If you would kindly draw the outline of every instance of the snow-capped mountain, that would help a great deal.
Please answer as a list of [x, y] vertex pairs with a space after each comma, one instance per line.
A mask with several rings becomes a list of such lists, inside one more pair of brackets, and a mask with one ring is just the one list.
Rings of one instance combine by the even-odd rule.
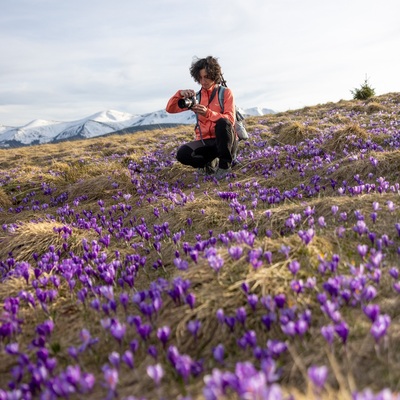
[[[142, 126], [153, 126], [171, 124], [178, 125], [195, 123], [195, 115], [190, 111], [185, 111], [180, 113], [174, 114], [167, 113], [164, 109], [150, 113], [140, 115], [136, 115], [112, 110], [107, 110], [76, 121], [67, 122], [51, 121], [38, 119], [20, 127], [9, 127], [0, 125], [0, 147], [4, 148], [35, 144], [41, 144], [80, 138], [91, 138], [100, 136], [130, 128], [139, 128]], [[240, 109], [241, 113], [246, 117], [274, 113], [274, 111], [269, 109], [255, 107], [246, 110]]]

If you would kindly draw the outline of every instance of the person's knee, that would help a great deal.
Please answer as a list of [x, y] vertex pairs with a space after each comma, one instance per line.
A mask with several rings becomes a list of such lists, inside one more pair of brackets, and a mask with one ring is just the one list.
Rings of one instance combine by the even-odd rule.
[[217, 129], [226, 130], [229, 126], [229, 128], [233, 126], [232, 125], [230, 121], [228, 119], [224, 118], [220, 118], [216, 123], [216, 131]]
[[186, 158], [186, 152], [184, 147], [186, 146], [180, 146], [182, 147], [178, 148], [177, 152], [176, 157], [179, 162], [183, 162], [181, 161]]
[[190, 161], [193, 151], [190, 147], [186, 145], [182, 145], [178, 150], [176, 155], [177, 161], [178, 161], [183, 164], [188, 165], [190, 164]]

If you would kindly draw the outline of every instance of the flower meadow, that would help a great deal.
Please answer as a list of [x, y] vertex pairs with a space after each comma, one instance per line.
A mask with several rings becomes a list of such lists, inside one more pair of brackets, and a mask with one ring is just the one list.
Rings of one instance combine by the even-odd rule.
[[391, 93], [364, 101], [341, 101], [246, 120], [251, 140], [240, 143], [239, 157], [230, 175], [219, 181], [175, 162], [176, 147], [193, 137], [191, 127], [172, 128], [48, 145], [1, 150], [0, 178], [0, 400], [35, 399], [271, 399], [352, 399], [357, 400], [400, 399], [400, 93]]

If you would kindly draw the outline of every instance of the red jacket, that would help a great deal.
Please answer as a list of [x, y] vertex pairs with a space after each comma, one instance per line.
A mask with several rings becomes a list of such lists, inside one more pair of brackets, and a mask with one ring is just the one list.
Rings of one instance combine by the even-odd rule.
[[[229, 88], [225, 88], [224, 99], [224, 113], [222, 113], [218, 98], [218, 92], [217, 92], [209, 105], [209, 99], [215, 86], [215, 85], [208, 90], [201, 88], [201, 95], [200, 104], [204, 105], [208, 108], [206, 116], [198, 115], [198, 125], [195, 130], [196, 136], [196, 140], [215, 138], [215, 123], [221, 118], [227, 118], [234, 126], [235, 118], [235, 111], [234, 98], [232, 92]], [[180, 90], [171, 97], [166, 106], [166, 111], [170, 113], [177, 113], [187, 111], [187, 109], [181, 109], [178, 105], [178, 100], [182, 98]], [[201, 130], [201, 136], [199, 130]]]

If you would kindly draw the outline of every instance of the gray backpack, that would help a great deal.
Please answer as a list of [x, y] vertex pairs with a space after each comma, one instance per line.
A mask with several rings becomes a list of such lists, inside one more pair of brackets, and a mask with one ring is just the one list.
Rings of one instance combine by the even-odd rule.
[[[248, 140], [249, 136], [245, 127], [244, 122], [244, 118], [236, 106], [235, 107], [235, 126], [234, 126], [236, 133], [238, 136], [239, 140]], [[224, 94], [226, 86], [220, 85], [218, 91], [218, 95], [219, 103], [223, 114], [224, 110]]]

